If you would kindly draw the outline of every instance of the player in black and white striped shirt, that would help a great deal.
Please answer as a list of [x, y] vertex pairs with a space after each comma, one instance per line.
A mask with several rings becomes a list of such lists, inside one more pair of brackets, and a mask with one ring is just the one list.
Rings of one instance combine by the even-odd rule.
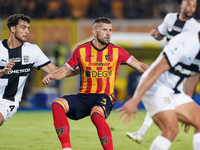
[[[150, 35], [156, 39], [157, 40], [161, 40], [166, 36], [167, 43], [175, 36], [178, 34], [192, 30], [199, 27], [200, 25], [196, 20], [192, 17], [196, 9], [196, 0], [182, 0], [182, 2], [180, 6], [181, 10], [181, 12], [179, 13], [168, 13], [165, 17], [162, 23], [158, 26], [158, 30], [157, 32], [154, 28], [151, 32]], [[146, 132], [153, 122], [148, 112], [147, 114], [143, 123], [143, 124], [140, 129], [136, 132], [126, 132], [126, 135], [130, 138], [138, 143], [141, 143]], [[183, 88], [181, 84], [178, 88], [176, 87], [175, 90], [181, 90], [179, 89]]]
[[[178, 122], [179, 121], [185, 124], [190, 125], [194, 127], [193, 144], [193, 150], [200, 150], [200, 108], [198, 104], [190, 97], [193, 93], [200, 76], [200, 29], [193, 30], [180, 34], [176, 36], [165, 46], [163, 50], [157, 58], [147, 70], [142, 75], [135, 93], [129, 101], [116, 111], [123, 111], [119, 116], [119, 118], [125, 114], [123, 123], [129, 123], [132, 113], [136, 119], [137, 110], [139, 102], [142, 101], [146, 108], [156, 125], [160, 128], [161, 132], [154, 140], [150, 146], [149, 150], [168, 150], [177, 135], [179, 131]], [[187, 87], [184, 91], [180, 89], [178, 94], [174, 89], [175, 86], [183, 84], [185, 81], [184, 87]]]
[[164, 20], [161, 25], [158, 26], [158, 31], [157, 31], [153, 29], [151, 32], [151, 36], [152, 36], [157, 40], [162, 40], [166, 35], [166, 38], [167, 42], [173, 38], [176, 35], [180, 33], [184, 32], [197, 28], [199, 25], [199, 23], [192, 17], [196, 9], [196, 0], [182, 0], [182, 2], [180, 6], [181, 10], [181, 12], [179, 13], [169, 13], [165, 16]]
[[19, 101], [20, 103], [23, 91], [26, 80], [33, 66], [38, 68], [37, 69], [41, 70], [47, 73], [50, 73], [58, 69], [47, 57], [36, 44], [32, 44], [26, 41], [29, 33], [30, 21], [31, 21], [29, 17], [22, 14], [15, 14], [10, 16], [7, 20], [7, 25], [10, 31], [10, 38], [0, 41], [0, 126], [11, 117], [15, 114], [19, 106]]

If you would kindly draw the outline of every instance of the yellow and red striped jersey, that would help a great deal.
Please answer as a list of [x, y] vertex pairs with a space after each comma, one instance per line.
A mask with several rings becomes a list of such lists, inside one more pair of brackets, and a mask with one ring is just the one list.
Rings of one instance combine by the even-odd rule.
[[92, 41], [91, 41], [84, 44], [78, 46], [72, 54], [72, 55], [66, 65], [69, 69], [73, 70], [73, 68], [78, 64], [81, 71], [81, 73], [80, 88], [79, 93], [87, 94], [92, 93], [97, 94], [101, 94], [103, 93], [108, 95], [113, 94], [114, 88], [114, 84], [115, 82], [118, 69], [121, 63], [126, 63], [129, 59], [129, 62], [132, 58], [132, 57], [126, 50], [120, 47], [114, 45], [110, 43], [105, 46], [104, 48], [100, 49], [97, 48], [93, 45]]

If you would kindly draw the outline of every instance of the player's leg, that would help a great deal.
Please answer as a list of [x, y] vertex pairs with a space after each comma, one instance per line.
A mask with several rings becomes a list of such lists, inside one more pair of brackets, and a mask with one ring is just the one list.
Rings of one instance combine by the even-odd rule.
[[101, 94], [101, 95], [97, 97], [93, 106], [92, 107], [90, 116], [93, 123], [96, 127], [100, 141], [104, 150], [113, 150], [113, 145], [111, 132], [110, 128], [105, 119], [107, 118], [110, 113], [111, 109], [112, 111], [113, 105], [112, 103], [113, 97], [110, 97], [105, 94]]
[[57, 134], [62, 146], [63, 150], [71, 150], [70, 135], [69, 136], [70, 129], [67, 117], [66, 118], [66, 114], [69, 110], [69, 106], [68, 103], [65, 99], [61, 98], [59, 99], [54, 101], [52, 105], [52, 112], [53, 116], [54, 124]]
[[147, 111], [147, 113], [145, 117], [144, 121], [141, 127], [138, 131], [134, 132], [126, 132], [126, 135], [134, 141], [138, 142], [136, 143], [141, 143], [143, 140], [144, 136], [146, 132], [153, 122], [152, 118], [151, 117]]
[[0, 126], [9, 119], [16, 113], [19, 106], [19, 102], [15, 102], [6, 100], [2, 99], [4, 100], [1, 100], [0, 105]]
[[105, 150], [113, 150], [113, 145], [111, 131], [108, 124], [107, 123], [105, 119], [105, 116], [103, 110], [100, 106], [94, 106], [91, 111], [91, 119], [93, 123], [96, 127], [98, 134], [101, 144], [104, 149]]
[[165, 110], [167, 111], [162, 111], [156, 114], [152, 117], [157, 126], [162, 130], [162, 131], [161, 135], [157, 136], [155, 140], [153, 142], [150, 147], [150, 150], [168, 150], [171, 145], [171, 143], [174, 139], [178, 133], [178, 122], [176, 114], [174, 110]]
[[4, 118], [1, 112], [0, 113], [0, 126], [3, 124], [4, 120]]
[[195, 130], [195, 132], [193, 138], [193, 149], [195, 150], [199, 150], [200, 148], [200, 116], [199, 118], [200, 111], [200, 107], [194, 102], [188, 102], [190, 103], [183, 104], [179, 106], [176, 107], [176, 111], [179, 121], [180, 121], [187, 124], [194, 126]]
[[142, 101], [146, 109], [149, 113], [156, 125], [161, 129], [162, 133], [155, 138], [150, 147], [150, 150], [168, 150], [171, 145], [171, 143], [174, 139], [178, 133], [178, 120], [176, 115], [174, 103], [172, 102], [173, 100], [173, 96], [172, 98], [171, 93], [166, 90], [165, 87], [161, 87], [156, 93], [154, 91], [150, 91], [150, 90], [146, 92], [142, 99]]

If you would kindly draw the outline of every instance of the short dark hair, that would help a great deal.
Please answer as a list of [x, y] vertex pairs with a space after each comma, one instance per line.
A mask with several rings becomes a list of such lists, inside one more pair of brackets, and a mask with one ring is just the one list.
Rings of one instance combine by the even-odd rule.
[[9, 29], [9, 31], [12, 26], [17, 26], [19, 22], [19, 20], [22, 20], [27, 22], [28, 23], [32, 22], [31, 21], [30, 17], [28, 16], [26, 16], [22, 14], [16, 14], [9, 16], [6, 21], [7, 23], [7, 25]]
[[99, 17], [97, 18], [96, 18], [93, 24], [98, 23], [102, 23], [111, 24], [111, 21], [107, 18], [103, 17]]
[[[182, 2], [181, 3], [187, 2], [185, 1], [187, 0], [182, 0]], [[194, 1], [197, 2], [197, 0]]]

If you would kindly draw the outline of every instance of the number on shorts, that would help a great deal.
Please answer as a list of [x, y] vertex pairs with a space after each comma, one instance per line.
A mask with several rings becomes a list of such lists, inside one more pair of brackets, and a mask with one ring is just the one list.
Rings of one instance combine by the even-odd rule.
[[101, 103], [105, 105], [106, 105], [106, 101], [107, 101], [103, 96], [102, 99]]
[[12, 111], [15, 107], [15, 105], [10, 105], [9, 108], [10, 106], [10, 111]]

